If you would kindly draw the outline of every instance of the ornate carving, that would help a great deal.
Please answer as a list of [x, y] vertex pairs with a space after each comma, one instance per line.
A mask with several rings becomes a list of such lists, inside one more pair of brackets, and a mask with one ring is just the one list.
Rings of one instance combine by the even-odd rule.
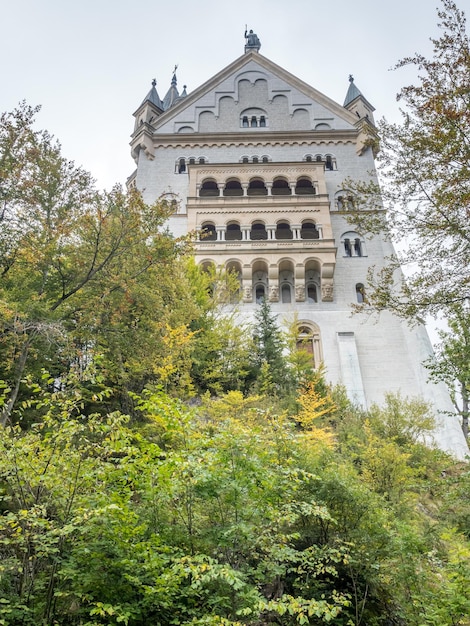
[[323, 282], [321, 287], [322, 293], [322, 301], [326, 302], [330, 302], [333, 301], [333, 283], [331, 282]]
[[269, 300], [272, 302], [278, 301], [279, 299], [279, 289], [277, 285], [272, 285], [270, 288]]
[[302, 285], [296, 285], [295, 290], [296, 301], [300, 301], [301, 302], [305, 300], [305, 287]]

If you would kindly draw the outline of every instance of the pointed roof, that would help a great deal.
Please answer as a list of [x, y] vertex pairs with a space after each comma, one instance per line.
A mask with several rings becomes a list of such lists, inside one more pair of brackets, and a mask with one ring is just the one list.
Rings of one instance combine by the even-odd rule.
[[152, 81], [152, 87], [144, 99], [141, 106], [147, 102], [149, 102], [163, 110], [163, 104], [160, 98], [156, 89], [156, 81], [155, 77]]
[[354, 79], [352, 75], [349, 75], [349, 86], [345, 99], [343, 106], [346, 107], [354, 100], [358, 97], [362, 96], [361, 92], [357, 87], [354, 82]]
[[177, 65], [175, 68], [172, 79], [170, 87], [163, 100], [163, 108], [165, 111], [174, 105], [179, 98], [179, 93], [177, 89], [177, 82], [176, 73]]
[[349, 74], [349, 87], [345, 99], [343, 106], [347, 108], [347, 107], [357, 99], [360, 98], [363, 102], [370, 110], [372, 112], [376, 110], [365, 97], [355, 84], [353, 76]]

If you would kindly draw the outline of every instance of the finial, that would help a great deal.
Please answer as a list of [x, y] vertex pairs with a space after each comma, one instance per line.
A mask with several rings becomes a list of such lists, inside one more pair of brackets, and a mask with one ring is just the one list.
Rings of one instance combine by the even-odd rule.
[[152, 80], [152, 86], [155, 87], [156, 87], [157, 82], [155, 78]]
[[351, 84], [354, 80], [353, 76], [351, 73], [349, 76], [349, 82], [351, 82]]

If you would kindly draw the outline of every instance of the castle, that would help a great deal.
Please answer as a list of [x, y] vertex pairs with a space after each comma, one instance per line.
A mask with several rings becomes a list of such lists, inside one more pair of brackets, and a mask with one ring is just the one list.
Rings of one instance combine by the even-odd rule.
[[412, 329], [386, 311], [377, 319], [352, 314], [351, 304], [364, 301], [367, 270], [373, 264], [379, 269], [393, 250], [390, 242], [378, 237], [367, 239], [346, 220], [354, 196], [343, 186], [346, 179], [366, 180], [375, 169], [373, 149], [369, 140], [374, 131], [374, 108], [357, 88], [352, 77], [342, 106], [260, 54], [260, 39], [251, 31], [245, 34], [245, 53], [191, 93], [178, 91], [176, 73], [163, 100], [159, 96], [154, 79], [151, 89], [135, 113], [135, 126], [130, 147], [138, 168], [127, 183], [139, 189], [148, 203], [165, 196], [176, 208], [167, 225], [175, 236], [195, 232], [195, 261], [204, 266], [211, 264], [237, 272], [243, 301], [239, 304], [245, 319], [252, 318], [258, 303], [265, 297], [280, 320], [297, 318], [299, 337], [308, 345], [315, 364], [324, 363], [329, 381], [343, 383], [351, 400], [364, 407], [383, 401], [385, 392], [399, 391], [405, 396], [420, 396], [432, 401], [441, 414], [436, 431], [436, 444], [462, 458], [469, 452], [457, 418], [442, 416], [453, 409], [445, 387], [429, 384], [421, 362], [433, 352], [424, 326]]

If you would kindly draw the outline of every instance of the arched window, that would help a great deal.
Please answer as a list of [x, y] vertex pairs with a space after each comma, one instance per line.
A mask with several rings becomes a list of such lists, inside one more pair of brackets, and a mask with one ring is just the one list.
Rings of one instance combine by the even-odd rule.
[[199, 193], [200, 197], [219, 196], [219, 190], [216, 181], [212, 180], [205, 180], [202, 184]]
[[341, 243], [344, 249], [343, 256], [348, 257], [362, 257], [367, 256], [366, 246], [364, 238], [356, 232], [351, 231], [343, 234], [341, 238]]
[[298, 195], [315, 195], [315, 189], [310, 179], [306, 178], [299, 178], [296, 184], [295, 193]]
[[264, 223], [260, 222], [254, 222], [251, 227], [250, 235], [250, 239], [255, 241], [256, 240], [267, 240], [267, 232]]
[[308, 162], [312, 162], [313, 158], [312, 160], [312, 155], [306, 155], [305, 157], [305, 161]]
[[344, 211], [353, 210], [355, 205], [354, 196], [352, 193], [346, 190], [341, 190], [335, 193], [334, 208], [339, 211]]
[[249, 184], [247, 192], [248, 196], [256, 196], [267, 195], [267, 189], [263, 180], [261, 179], [252, 179]]
[[282, 303], [291, 303], [292, 299], [292, 293], [290, 284], [283, 284], [281, 287], [281, 299]]
[[261, 117], [260, 115], [260, 127], [266, 127], [266, 118], [263, 114]]
[[309, 284], [307, 287], [307, 303], [311, 303], [310, 304], [319, 302], [318, 301], [317, 290], [317, 288], [315, 284]]
[[217, 241], [217, 236], [216, 229], [214, 224], [210, 222], [206, 222], [202, 224], [200, 239], [202, 241]]
[[265, 298], [265, 289], [264, 285], [257, 285], [256, 287], [255, 294], [256, 304], [261, 304]]
[[283, 178], [276, 178], [273, 182], [271, 194], [274, 196], [283, 195], [291, 195], [291, 189], [289, 184], [287, 180]]
[[257, 127], [258, 125], [257, 119], [256, 116], [252, 116], [251, 119], [250, 126], [253, 127]]
[[249, 123], [248, 118], [247, 116], [243, 116], [242, 119], [242, 127], [246, 127], [245, 128], [249, 127]]
[[237, 222], [232, 222], [227, 225], [225, 239], [228, 241], [234, 241], [241, 240], [242, 236], [240, 226], [241, 225]]
[[361, 304], [365, 302], [366, 302], [365, 289], [363, 284], [362, 283], [358, 283], [355, 287], [356, 293], [356, 298], [357, 302]]
[[252, 163], [259, 163], [259, 158], [257, 156], [253, 156], [252, 161]]
[[178, 164], [178, 173], [185, 173], [186, 171], [186, 162], [184, 158], [180, 158]]
[[200, 157], [198, 161], [199, 164], [204, 164], [206, 163], [206, 159], [204, 157]]
[[316, 227], [315, 223], [312, 221], [304, 221], [301, 226], [301, 230], [300, 235], [301, 239], [319, 239], [319, 232]]
[[293, 239], [293, 234], [289, 222], [278, 222], [276, 226], [275, 237], [278, 240], [286, 240]]
[[235, 196], [243, 196], [243, 189], [239, 180], [237, 179], [233, 179], [226, 182], [225, 187], [223, 191], [223, 195], [232, 197]]
[[299, 324], [297, 334], [297, 349], [308, 353], [311, 357], [313, 367], [319, 367], [323, 359], [320, 334], [320, 330], [316, 324], [310, 322], [308, 323], [303, 323]]
[[333, 165], [333, 161], [331, 155], [326, 155], [325, 164], [325, 169], [331, 171], [334, 169]]
[[268, 156], [263, 156], [262, 159], [262, 163], [268, 163], [269, 161], [269, 160]]

